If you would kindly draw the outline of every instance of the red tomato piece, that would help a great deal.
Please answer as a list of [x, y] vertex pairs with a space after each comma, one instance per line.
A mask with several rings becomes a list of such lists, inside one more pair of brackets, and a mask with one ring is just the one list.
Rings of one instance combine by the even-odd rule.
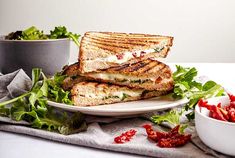
[[137, 131], [133, 129], [132, 129], [128, 131], [126, 131], [126, 132], [121, 134], [121, 135], [114, 138], [114, 142], [120, 144], [122, 144], [131, 140], [134, 135], [135, 135]]

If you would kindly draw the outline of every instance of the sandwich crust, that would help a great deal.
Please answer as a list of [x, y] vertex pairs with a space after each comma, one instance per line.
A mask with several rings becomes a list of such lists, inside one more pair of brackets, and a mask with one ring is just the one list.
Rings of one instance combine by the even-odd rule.
[[[133, 34], [110, 32], [86, 32], [81, 41], [79, 56], [80, 70], [82, 73], [95, 71], [109, 68], [110, 67], [120, 65], [126, 63], [133, 63], [150, 57], [157, 58], [162, 58], [166, 57], [173, 43], [173, 37], [156, 35], [142, 34]], [[122, 57], [125, 59], [120, 59]]]
[[167, 65], [155, 60], [149, 59], [148, 59], [132, 64], [126, 64], [121, 66], [115, 67], [97, 72], [92, 72], [90, 73], [80, 74], [91, 80], [102, 82], [110, 83], [118, 85], [127, 86], [131, 88], [139, 88], [149, 90], [169, 90], [173, 89], [174, 82], [172, 77], [172, 73], [170, 69]]
[[[131, 89], [127, 87], [112, 85], [104, 83], [90, 82], [80, 82], [75, 85], [71, 90], [72, 98], [74, 105], [79, 106], [92, 106], [104, 104], [109, 104], [114, 103], [131, 101], [143, 99], [160, 96], [168, 93], [168, 91], [146, 91], [142, 89]], [[130, 95], [133, 93], [135, 95]]]

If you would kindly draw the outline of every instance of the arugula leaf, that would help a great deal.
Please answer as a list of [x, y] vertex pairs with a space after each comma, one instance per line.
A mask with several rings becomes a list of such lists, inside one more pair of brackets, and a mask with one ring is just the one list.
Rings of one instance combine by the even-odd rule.
[[43, 35], [43, 31], [38, 30], [35, 26], [33, 26], [29, 28], [23, 31], [22, 30], [22, 35], [20, 36], [20, 40], [35, 40], [44, 39], [48, 39], [48, 38], [44, 33]]
[[54, 101], [72, 105], [73, 103], [69, 97], [70, 95], [70, 91], [64, 91], [61, 87], [61, 85], [63, 81], [66, 77], [66, 75], [62, 75], [59, 73], [58, 73], [53, 77], [55, 78], [47, 80], [48, 86], [48, 96], [51, 100], [55, 100]]
[[180, 124], [179, 119], [181, 115], [185, 112], [187, 112], [186, 117], [187, 117], [189, 121], [194, 119], [194, 110], [195, 106], [200, 98], [209, 98], [217, 96], [221, 96], [225, 93], [223, 87], [213, 81], [208, 81], [204, 84], [200, 83], [195, 80], [196, 75], [197, 77], [197, 72], [196, 68], [185, 68], [179, 65], [176, 65], [176, 70], [173, 74], [173, 78], [175, 83], [173, 92], [172, 96], [178, 99], [183, 98], [185, 97], [189, 99], [189, 102], [182, 108], [181, 112], [178, 112], [174, 110], [162, 115], [156, 115], [152, 116], [151, 120], [155, 123], [160, 124], [163, 122], [167, 122], [173, 125]]
[[202, 88], [203, 91], [206, 91], [210, 89], [216, 85], [218, 85], [213, 81], [209, 81], [205, 83]]
[[5, 107], [0, 107], [0, 116], [6, 116], [10, 115], [10, 109]]
[[6, 105], [10, 104], [19, 100], [20, 99], [30, 95], [31, 93], [32, 92], [28, 92], [26, 93], [25, 93], [21, 95], [10, 100], [5, 101], [0, 103], [0, 107], [2, 107]]
[[17, 121], [23, 120], [30, 121], [35, 120], [33, 119], [38, 118], [37, 113], [35, 111], [31, 111], [30, 104], [28, 104], [26, 100], [23, 98], [21, 99], [20, 99], [14, 103], [10, 110], [11, 116], [11, 118]]
[[168, 122], [173, 125], [178, 125], [180, 122], [180, 116], [179, 112], [175, 110], [172, 110], [163, 115], [155, 115], [151, 117], [152, 122], [156, 123], [157, 124], [161, 124], [163, 122]]
[[32, 89], [38, 81], [39, 81], [42, 70], [43, 69], [37, 68], [33, 68], [32, 71]]
[[179, 133], [182, 134], [184, 134], [184, 130], [188, 127], [188, 124], [181, 124], [179, 129]]
[[35, 92], [32, 91], [30, 97], [29, 96], [29, 101], [33, 108], [34, 106], [36, 101], [43, 96], [42, 92], [43, 91], [39, 90]]
[[[47, 99], [54, 99], [57, 101], [65, 103], [72, 103], [69, 97], [70, 92], [63, 90], [60, 86], [62, 82], [65, 77], [60, 74], [55, 75], [54, 79], [47, 79], [46, 77], [40, 69], [33, 69], [32, 74], [33, 81], [33, 85], [30, 91], [17, 97], [7, 101], [0, 103], [0, 114], [11, 118], [17, 121], [24, 120], [30, 123], [32, 127], [52, 131], [56, 131], [62, 134], [69, 134], [86, 130], [87, 127], [82, 114], [78, 112], [73, 114], [68, 112], [57, 112], [60, 110], [47, 106]], [[14, 103], [9, 109], [3, 106]], [[40, 78], [42, 74], [43, 80], [41, 83]]]
[[55, 27], [53, 31], [52, 29], [50, 32], [50, 34], [49, 38], [52, 39], [67, 38], [69, 38], [73, 40], [78, 47], [79, 45], [79, 44], [78, 40], [80, 36], [79, 34], [73, 34], [72, 32], [68, 32], [65, 26], [57, 26], [59, 27]]
[[74, 41], [74, 42], [78, 47], [79, 45], [79, 41], [78, 41], [80, 36], [79, 34], [71, 33], [73, 32], [68, 32], [66, 27], [64, 26], [59, 26], [54, 28], [54, 30], [51, 30], [49, 35], [45, 34], [34, 26], [32, 26], [23, 31], [19, 31], [13, 32], [11, 33], [6, 36], [6, 39], [15, 40], [40, 40], [53, 39], [68, 38]]

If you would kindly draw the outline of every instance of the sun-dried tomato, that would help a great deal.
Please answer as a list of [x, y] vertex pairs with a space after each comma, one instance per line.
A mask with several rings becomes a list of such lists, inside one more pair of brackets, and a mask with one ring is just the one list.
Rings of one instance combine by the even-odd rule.
[[221, 106], [220, 102], [216, 107], [216, 105], [212, 105], [208, 104], [208, 102], [207, 101], [203, 101], [201, 98], [198, 103], [199, 108], [200, 107], [204, 107], [208, 109], [212, 114], [210, 114], [208, 115], [214, 118], [219, 120], [226, 121], [228, 120], [228, 115], [226, 115], [226, 114], [223, 110], [223, 112], [221, 111], [224, 109], [220, 108]]
[[131, 54], [134, 55], [132, 56], [136, 58], [137, 57], [137, 53], [135, 52]]
[[123, 58], [124, 54], [120, 53], [122, 54], [117, 54], [116, 56], [118, 60], [124, 59]]
[[191, 140], [191, 135], [187, 134], [185, 135], [177, 134], [177, 135], [167, 138], [160, 139], [157, 144], [159, 147], [166, 148], [177, 147], [185, 145], [185, 144]]
[[230, 106], [229, 104], [230, 108], [235, 108], [235, 101], [230, 102]]
[[230, 99], [230, 104], [222, 107], [220, 102], [216, 107], [216, 105], [212, 105], [208, 104], [208, 102], [207, 101], [203, 101], [201, 98], [198, 103], [198, 104], [200, 108], [202, 107], [206, 108], [210, 111], [209, 113], [209, 117], [211, 117], [219, 120], [226, 121], [235, 122], [235, 96], [231, 94], [228, 94], [228, 95]]
[[226, 121], [228, 120], [224, 117], [222, 111], [221, 113], [221, 109], [215, 106], [212, 106], [212, 109], [215, 114], [215, 118], [219, 120]]
[[120, 144], [122, 144], [131, 140], [134, 135], [135, 135], [137, 131], [133, 129], [132, 129], [128, 131], [126, 131], [126, 132], [121, 134], [121, 135], [114, 138], [114, 142]]
[[223, 115], [223, 116], [226, 120], [230, 120], [229, 119], [228, 111], [222, 108], [219, 109]]
[[142, 126], [146, 129], [146, 132], [148, 136], [148, 138], [156, 142], [159, 142], [156, 144], [160, 147], [174, 147], [181, 146], [185, 144], [191, 139], [191, 135], [184, 135], [179, 133], [179, 129], [180, 127], [179, 125], [172, 129], [171, 131], [167, 132], [154, 131], [151, 125], [146, 125]]
[[141, 59], [143, 56], [144, 58], [144, 56], [146, 53], [147, 52], [141, 51], [140, 54]]
[[230, 108], [232, 109], [229, 109], [228, 113], [229, 119], [229, 121], [234, 122], [235, 122], [235, 109], [234, 108]]
[[235, 101], [235, 96], [231, 94], [228, 94], [229, 97], [231, 102]]
[[142, 126], [146, 129], [146, 132], [148, 136], [148, 138], [154, 141], [157, 141], [158, 139], [158, 137], [156, 133], [153, 129], [151, 125], [147, 124]]

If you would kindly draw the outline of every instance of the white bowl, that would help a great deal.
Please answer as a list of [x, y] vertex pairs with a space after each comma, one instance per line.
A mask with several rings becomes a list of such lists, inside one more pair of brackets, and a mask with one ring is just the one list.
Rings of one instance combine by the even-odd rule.
[[[195, 120], [196, 128], [198, 135], [203, 142], [208, 146], [213, 149], [222, 153], [230, 155], [235, 156], [235, 123], [222, 121], [214, 119], [209, 117], [209, 111], [205, 108], [201, 108], [201, 112], [198, 105], [196, 105], [195, 112]], [[221, 102], [222, 106], [227, 105], [230, 103], [229, 97], [227, 96], [222, 96], [224, 97], [220, 97], [212, 98], [208, 99], [208, 103], [211, 104], [216, 104], [216, 105]]]

